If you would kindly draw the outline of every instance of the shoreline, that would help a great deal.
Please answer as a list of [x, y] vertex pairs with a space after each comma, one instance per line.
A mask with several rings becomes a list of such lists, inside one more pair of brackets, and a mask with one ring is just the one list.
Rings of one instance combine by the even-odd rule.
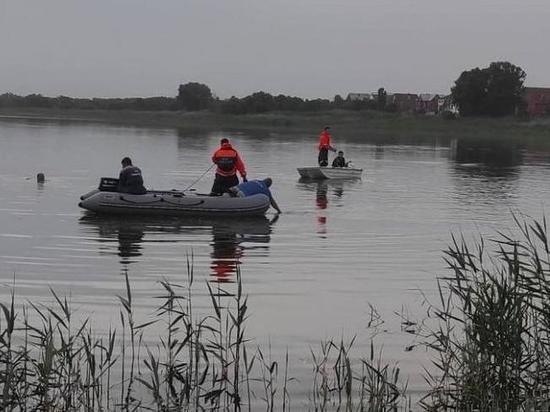
[[324, 125], [331, 125], [335, 135], [353, 139], [371, 139], [382, 142], [391, 142], [397, 139], [446, 139], [462, 138], [509, 139], [524, 142], [531, 141], [546, 142], [550, 140], [550, 119], [546, 118], [523, 121], [513, 118], [462, 118], [451, 120], [446, 120], [438, 116], [433, 116], [364, 111], [335, 110], [320, 112], [272, 112], [263, 114], [229, 115], [205, 111], [195, 112], [168, 111], [100, 110], [70, 110], [39, 108], [26, 109], [16, 108], [0, 108], [0, 122], [21, 121], [67, 122], [94, 123], [132, 127], [231, 132], [240, 131], [255, 131], [286, 134], [297, 133], [317, 134]]

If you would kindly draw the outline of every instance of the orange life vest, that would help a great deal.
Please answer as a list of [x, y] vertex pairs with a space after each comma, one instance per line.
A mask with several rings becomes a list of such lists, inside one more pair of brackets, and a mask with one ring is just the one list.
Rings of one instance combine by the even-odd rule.
[[237, 151], [233, 149], [230, 143], [225, 143], [212, 155], [212, 161], [218, 166], [216, 172], [218, 174], [224, 176], [231, 176], [235, 175], [238, 171], [242, 177], [246, 177], [246, 172], [245, 168], [244, 163], [241, 159]]
[[321, 132], [319, 140], [319, 147], [318, 145], [319, 150], [324, 149], [329, 149], [331, 148], [330, 139], [331, 141], [331, 136], [328, 131], [324, 131], [322, 132]]

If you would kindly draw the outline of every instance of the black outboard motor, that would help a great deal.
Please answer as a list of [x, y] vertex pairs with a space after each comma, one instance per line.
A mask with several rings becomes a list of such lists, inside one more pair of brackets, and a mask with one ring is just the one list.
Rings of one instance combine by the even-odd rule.
[[100, 183], [97, 189], [95, 189], [81, 196], [80, 199], [83, 200], [99, 192], [118, 192], [118, 185], [119, 179], [115, 178], [102, 177], [100, 180]]
[[100, 178], [100, 183], [98, 188], [100, 191], [111, 192], [116, 192], [118, 191], [118, 187], [119, 179], [115, 178], [105, 177]]

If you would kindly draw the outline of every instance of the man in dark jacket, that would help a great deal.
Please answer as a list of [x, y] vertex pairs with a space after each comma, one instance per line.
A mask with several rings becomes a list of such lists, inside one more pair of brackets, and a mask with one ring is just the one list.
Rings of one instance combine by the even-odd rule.
[[338, 156], [333, 160], [332, 167], [347, 167], [347, 164], [345, 160], [343, 151], [338, 151]]
[[122, 169], [119, 176], [118, 192], [122, 193], [139, 194], [145, 194], [146, 190], [143, 184], [143, 180], [141, 170], [137, 167], [132, 165], [132, 160], [128, 157], [124, 157], [121, 162], [122, 166]]

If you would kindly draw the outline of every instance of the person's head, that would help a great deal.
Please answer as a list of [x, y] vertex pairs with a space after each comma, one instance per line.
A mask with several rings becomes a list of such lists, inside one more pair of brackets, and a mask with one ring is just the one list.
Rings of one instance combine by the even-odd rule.
[[270, 187], [272, 184], [272, 180], [271, 178], [267, 178], [263, 180], [263, 181], [267, 187]]
[[330, 126], [325, 126], [324, 129], [324, 131], [328, 132], [330, 130]]
[[220, 141], [221, 146], [222, 145], [227, 144], [229, 144], [229, 140], [226, 138], [222, 138]]
[[124, 167], [132, 165], [132, 162], [130, 158], [128, 157], [124, 157], [121, 162], [122, 166]]
[[338, 151], [338, 157], [343, 157], [344, 156], [344, 152], [342, 151]]

